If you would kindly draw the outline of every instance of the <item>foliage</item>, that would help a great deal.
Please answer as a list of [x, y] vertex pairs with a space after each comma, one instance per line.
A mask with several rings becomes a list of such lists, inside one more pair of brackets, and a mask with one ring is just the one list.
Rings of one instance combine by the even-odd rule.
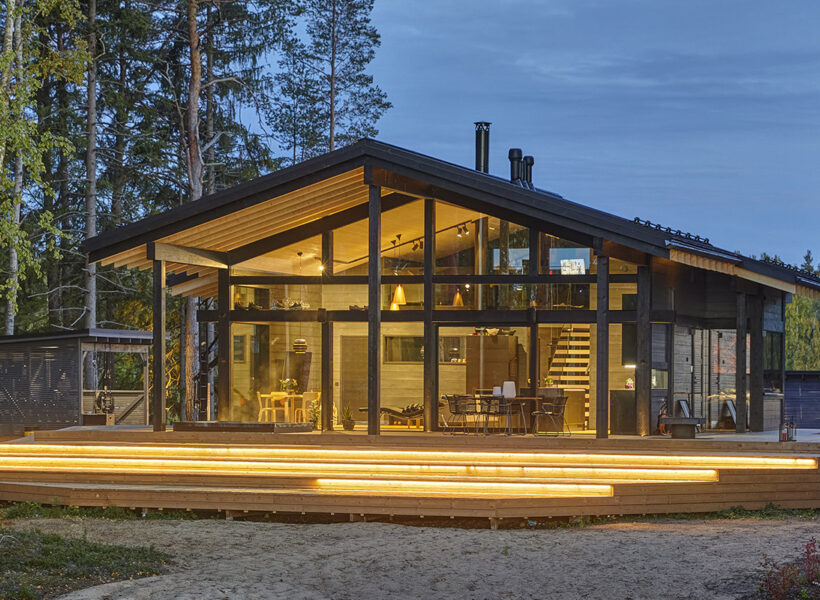
[[349, 404], [345, 404], [343, 408], [342, 417], [343, 421], [352, 421], [353, 417], [351, 409]]
[[761, 565], [764, 570], [761, 591], [766, 599], [777, 600], [785, 600], [793, 598], [820, 598], [820, 589], [818, 585], [820, 581], [820, 552], [818, 548], [816, 539], [812, 538], [803, 548], [800, 558], [795, 562], [781, 564], [764, 555]]
[[158, 575], [164, 568], [170, 557], [152, 548], [137, 548], [94, 543], [83, 539], [65, 539], [53, 534], [48, 534], [37, 531], [25, 531], [2, 529], [0, 533], [0, 571], [5, 575], [0, 581], [0, 598], [44, 598], [64, 594], [73, 590], [113, 581]]

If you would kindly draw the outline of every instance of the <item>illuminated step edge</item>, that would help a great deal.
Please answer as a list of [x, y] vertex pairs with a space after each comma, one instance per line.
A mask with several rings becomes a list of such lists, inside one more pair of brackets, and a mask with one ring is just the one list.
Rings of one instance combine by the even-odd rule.
[[402, 463], [446, 464], [450, 463], [473, 464], [495, 464], [504, 463], [542, 465], [585, 464], [638, 467], [663, 466], [706, 468], [740, 468], [817, 469], [817, 459], [813, 457], [774, 456], [700, 455], [659, 455], [625, 454], [485, 451], [448, 451], [304, 448], [294, 447], [274, 448], [158, 446], [72, 445], [48, 444], [0, 444], [0, 457], [20, 455], [59, 457], [68, 455], [103, 456], [205, 458], [213, 460], [225, 459], [258, 460], [363, 460]]
[[[164, 485], [71, 483], [0, 481], [0, 487], [21, 488], [42, 488], [56, 491], [63, 490], [109, 493], [113, 492], [134, 493], [146, 492], [151, 494], [154, 501], [164, 493], [225, 494], [233, 496], [307, 496], [365, 496], [371, 499], [375, 497], [409, 496], [448, 497], [472, 499], [485, 497], [490, 498], [548, 498], [552, 499], [569, 498], [592, 498], [611, 497], [615, 494], [610, 486], [589, 486], [589, 490], [582, 486], [562, 486], [565, 490], [554, 489], [549, 492], [536, 492], [519, 489], [508, 491], [501, 491], [487, 487], [488, 491], [471, 489], [447, 489], [443, 487], [420, 489], [399, 489], [388, 480], [381, 480], [382, 488], [377, 488], [358, 486], [339, 486], [329, 483], [324, 487], [304, 488], [260, 488], [182, 485]], [[407, 512], [394, 508], [393, 510], [403, 515]], [[415, 514], [417, 509], [412, 509], [409, 514]], [[341, 480], [346, 484], [350, 480]], [[325, 482], [333, 482], [332, 478]]]
[[350, 490], [364, 490], [376, 492], [393, 492], [440, 493], [456, 493], [470, 495], [483, 494], [517, 496], [521, 495], [530, 496], [590, 497], [613, 496], [613, 489], [611, 485], [577, 484], [489, 483], [479, 482], [427, 482], [396, 480], [358, 480], [329, 478], [317, 480], [318, 489], [339, 491]]
[[118, 473], [141, 472], [235, 475], [270, 475], [319, 477], [329, 473], [354, 476], [381, 474], [400, 475], [415, 478], [503, 478], [514, 479], [527, 478], [550, 479], [601, 479], [623, 481], [718, 481], [718, 472], [710, 469], [686, 469], [682, 470], [606, 468], [479, 466], [350, 464], [338, 463], [271, 463], [227, 461], [107, 458], [27, 457], [0, 457], [0, 471], [31, 470], [42, 472], [80, 472], [85, 471]]

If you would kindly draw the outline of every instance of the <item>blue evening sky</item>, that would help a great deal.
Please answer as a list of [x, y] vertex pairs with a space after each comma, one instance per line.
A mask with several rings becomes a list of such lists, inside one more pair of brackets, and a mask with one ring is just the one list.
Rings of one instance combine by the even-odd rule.
[[395, 106], [380, 121], [378, 139], [466, 166], [474, 166], [474, 120], [492, 121], [490, 172], [508, 177], [507, 150], [514, 145], [535, 156], [534, 183], [570, 199], [629, 218], [637, 216], [709, 237], [717, 245], [749, 254], [776, 253], [788, 262], [799, 264], [807, 247], [820, 257], [820, 201], [820, 1], [806, 0], [377, 0], [373, 18], [383, 40], [370, 70]]

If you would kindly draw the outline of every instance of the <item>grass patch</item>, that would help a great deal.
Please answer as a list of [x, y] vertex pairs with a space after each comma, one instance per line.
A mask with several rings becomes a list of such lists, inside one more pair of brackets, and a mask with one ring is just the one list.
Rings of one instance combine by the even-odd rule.
[[0, 599], [31, 599], [52, 598], [79, 589], [109, 582], [158, 575], [170, 558], [166, 555], [151, 548], [138, 548], [100, 544], [78, 539], [66, 539], [54, 534], [47, 534], [37, 531], [22, 531], [5, 528], [0, 530], [0, 573], [4, 574], [0, 580]]
[[756, 519], [763, 520], [799, 519], [810, 520], [820, 518], [820, 511], [813, 509], [794, 509], [784, 508], [770, 502], [761, 509], [747, 509], [742, 506], [737, 506], [711, 513], [672, 513], [668, 514], [601, 516], [589, 516], [549, 519], [545, 521], [537, 520], [528, 520], [524, 526], [549, 529], [558, 528], [583, 528], [587, 526], [614, 523], [655, 522], [669, 520], [697, 521], [708, 520]]
[[88, 507], [66, 506], [57, 504], [51, 505], [44, 505], [37, 503], [21, 502], [11, 504], [0, 508], [0, 519], [10, 520], [15, 519], [60, 518], [76, 517], [102, 519], [121, 520], [135, 520], [139, 519], [156, 520], [192, 520], [197, 519], [196, 513], [185, 511], [167, 511], [149, 510], [144, 513], [117, 506], [99, 507]]

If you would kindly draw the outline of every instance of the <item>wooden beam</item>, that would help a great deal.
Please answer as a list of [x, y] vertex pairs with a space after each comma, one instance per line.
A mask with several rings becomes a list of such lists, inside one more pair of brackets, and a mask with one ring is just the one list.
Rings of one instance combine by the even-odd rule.
[[327, 230], [322, 233], [322, 277], [327, 278], [332, 277], [334, 272], [334, 249], [333, 230]]
[[437, 343], [433, 321], [434, 299], [434, 288], [433, 279], [435, 268], [435, 200], [427, 197], [424, 202], [424, 288], [423, 292], [424, 320], [424, 386], [423, 391], [424, 413], [424, 423], [425, 431], [436, 431], [438, 427], [438, 391], [437, 378], [438, 372]]
[[380, 368], [381, 346], [381, 211], [381, 187], [372, 184], [369, 188], [368, 210], [369, 252], [368, 274], [369, 278], [368, 287], [368, 435], [378, 435], [380, 431]]
[[226, 268], [228, 263], [228, 253], [185, 246], [181, 246], [158, 242], [149, 242], [147, 245], [147, 258], [154, 261], [159, 260], [176, 263], [216, 268]]
[[652, 338], [651, 325], [651, 274], [648, 266], [638, 266], [637, 298], [637, 345], [636, 352], [637, 356], [636, 375], [636, 403], [637, 431], [639, 435], [645, 436], [652, 434], [651, 419], [651, 378], [652, 356], [651, 342]]
[[745, 433], [747, 421], [747, 406], [746, 402], [747, 388], [746, 372], [747, 356], [746, 346], [747, 322], [746, 295], [742, 292], [737, 292], [736, 297], [736, 394], [735, 400], [737, 421], [736, 433]]
[[752, 432], [762, 432], [764, 428], [764, 350], [763, 327], [763, 296], [758, 294], [753, 296], [747, 296], [747, 306], [749, 321], [749, 351], [750, 355], [749, 400], [749, 427]]
[[321, 425], [322, 429], [326, 431], [333, 430], [334, 426], [333, 415], [333, 352], [333, 323], [326, 320], [321, 323], [321, 407], [322, 421]]
[[166, 274], [164, 261], [156, 259], [153, 263], [153, 373], [152, 422], [154, 431], [158, 432], [166, 430], [166, 290], [165, 286]]
[[597, 296], [596, 319], [596, 438], [608, 438], [609, 406], [609, 320], [608, 316], [609, 308], [609, 258], [600, 254], [597, 259]]
[[[364, 219], [368, 217], [369, 204], [361, 204], [277, 234], [272, 235], [231, 250], [227, 253], [229, 264], [236, 264], [312, 237]], [[392, 193], [382, 199], [383, 210], [391, 210], [417, 200], [416, 197], [398, 193]]]
[[230, 277], [228, 269], [220, 269], [218, 273], [217, 316], [217, 366], [218, 370], [217, 393], [217, 419], [221, 421], [230, 420], [231, 365], [232, 342], [230, 322], [229, 317], [233, 301], [230, 291]]

